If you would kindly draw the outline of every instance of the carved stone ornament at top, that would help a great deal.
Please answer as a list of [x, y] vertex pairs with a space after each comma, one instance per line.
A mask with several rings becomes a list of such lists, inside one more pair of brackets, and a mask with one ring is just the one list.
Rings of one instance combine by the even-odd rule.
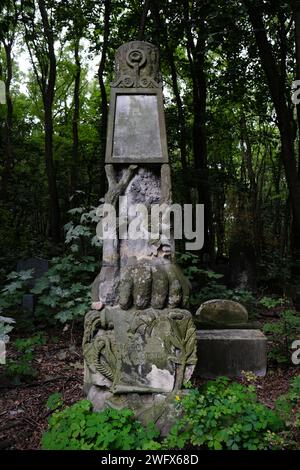
[[138, 41], [133, 41], [119, 47], [116, 53], [116, 61], [115, 65], [116, 77], [115, 81], [111, 85], [112, 87], [127, 88], [162, 88], [162, 81], [159, 69], [159, 58], [158, 49], [150, 43]]

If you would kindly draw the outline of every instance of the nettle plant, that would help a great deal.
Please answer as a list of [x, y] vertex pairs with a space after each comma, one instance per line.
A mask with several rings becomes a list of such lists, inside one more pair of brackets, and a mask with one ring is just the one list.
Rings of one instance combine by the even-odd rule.
[[57, 404], [58, 396], [52, 398], [47, 403], [48, 408], [57, 409], [50, 418], [48, 431], [42, 436], [42, 448], [46, 450], [156, 450], [162, 446], [154, 440], [159, 436], [159, 432], [153, 423], [144, 428], [141, 423], [137, 421], [132, 411], [128, 409], [117, 410], [115, 409], [106, 409], [100, 412], [93, 412], [91, 403], [87, 400], [82, 400], [69, 407], [68, 407], [59, 412]]
[[215, 450], [239, 450], [243, 449], [252, 450], [261, 450], [271, 448], [270, 439], [274, 432], [282, 428], [283, 424], [276, 413], [257, 401], [254, 385], [246, 386], [235, 382], [231, 384], [227, 378], [219, 378], [209, 382], [200, 389], [190, 389], [188, 394], [178, 397], [177, 408], [183, 415], [171, 430], [163, 445], [167, 449], [181, 449], [188, 445]]

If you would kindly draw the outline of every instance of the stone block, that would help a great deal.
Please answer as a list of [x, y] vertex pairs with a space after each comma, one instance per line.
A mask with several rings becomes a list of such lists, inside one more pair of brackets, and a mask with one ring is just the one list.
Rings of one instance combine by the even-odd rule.
[[197, 330], [197, 351], [198, 361], [194, 373], [194, 377], [213, 378], [220, 376], [236, 377], [241, 375], [243, 371], [250, 371], [259, 376], [263, 376], [266, 374], [267, 362], [266, 349], [267, 339], [263, 333], [259, 330], [239, 329], [226, 329], [222, 330]]
[[22, 300], [22, 309], [25, 311], [32, 313], [34, 313], [36, 302], [36, 298], [34, 294], [24, 294]]

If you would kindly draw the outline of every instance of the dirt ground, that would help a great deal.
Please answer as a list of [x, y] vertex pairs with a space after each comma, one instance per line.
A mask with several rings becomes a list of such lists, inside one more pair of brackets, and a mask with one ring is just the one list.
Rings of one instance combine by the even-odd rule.
[[[42, 434], [47, 428], [47, 424], [50, 413], [46, 406], [47, 398], [55, 392], [61, 392], [65, 405], [70, 405], [83, 398], [83, 360], [81, 347], [82, 335], [81, 328], [76, 331], [56, 329], [47, 333], [48, 341], [46, 345], [36, 347], [35, 357], [33, 365], [37, 372], [36, 377], [27, 383], [12, 384], [3, 374], [3, 367], [0, 371], [0, 449], [39, 449]], [[256, 386], [259, 400], [272, 409], [278, 396], [287, 392], [291, 379], [299, 373], [299, 368], [295, 367], [269, 369], [266, 377], [257, 379]], [[8, 347], [8, 357], [14, 357], [15, 352], [12, 347]], [[194, 381], [200, 385], [202, 381]]]
[[[22, 383], [18, 385], [13, 385], [0, 373], [0, 449], [39, 449], [42, 434], [47, 428], [47, 424], [50, 413], [46, 406], [47, 398], [55, 392], [61, 392], [65, 405], [70, 405], [84, 397], [82, 388], [83, 380], [83, 360], [81, 346], [81, 332], [55, 330], [50, 333], [47, 345], [36, 347], [35, 359], [33, 365], [37, 372], [36, 378], [27, 383]], [[8, 347], [8, 357], [15, 354]]]

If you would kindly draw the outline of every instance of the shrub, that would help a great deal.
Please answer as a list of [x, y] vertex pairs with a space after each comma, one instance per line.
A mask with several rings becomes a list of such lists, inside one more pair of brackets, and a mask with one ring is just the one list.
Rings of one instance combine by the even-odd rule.
[[49, 411], [55, 411], [61, 408], [63, 404], [62, 394], [60, 392], [56, 392], [52, 394], [48, 397], [48, 399], [46, 405]]
[[96, 236], [96, 227], [100, 220], [101, 216], [101, 206], [97, 207], [89, 207], [81, 206], [69, 210], [68, 212], [72, 220], [64, 226], [65, 232], [65, 242], [73, 253], [80, 253], [85, 254], [97, 252], [102, 245], [102, 241]]
[[300, 316], [294, 310], [287, 310], [282, 312], [278, 321], [264, 324], [263, 332], [267, 335], [272, 347], [268, 354], [268, 358], [273, 361], [279, 363], [287, 363], [291, 361], [292, 352], [291, 347], [294, 340], [300, 337]]
[[224, 299], [231, 300], [242, 303], [251, 312], [255, 311], [256, 307], [256, 300], [251, 292], [243, 289], [229, 289], [219, 281], [223, 278], [223, 275], [210, 270], [203, 269], [198, 266], [199, 262], [199, 258], [195, 255], [190, 253], [181, 254], [177, 253], [176, 259], [182, 268], [185, 275], [189, 280], [201, 287], [201, 289], [197, 289], [197, 292], [192, 292], [190, 296], [190, 303], [192, 307], [197, 307], [204, 302], [213, 299]]
[[300, 374], [299, 376], [294, 377], [290, 385], [288, 392], [277, 399], [275, 405], [275, 410], [285, 424], [285, 428], [282, 432], [272, 435], [272, 441], [281, 449], [289, 449], [293, 450], [300, 449]]
[[7, 282], [1, 291], [0, 296], [0, 310], [6, 311], [10, 310], [14, 310], [18, 309], [21, 305], [23, 296], [28, 290], [28, 281], [32, 278], [33, 268], [28, 270], [17, 272], [13, 271], [6, 276]]
[[286, 299], [282, 298], [277, 298], [265, 296], [259, 300], [259, 304], [269, 310], [271, 310], [277, 307], [282, 306], [286, 303]]
[[46, 343], [46, 338], [44, 333], [37, 333], [33, 336], [25, 339], [16, 339], [13, 343], [17, 350], [18, 354], [16, 359], [9, 359], [5, 366], [5, 371], [7, 375], [13, 377], [15, 382], [19, 382], [22, 378], [35, 377], [36, 375], [36, 371], [33, 367], [32, 364], [34, 357], [34, 350], [37, 345], [42, 345]]
[[187, 395], [181, 397], [177, 405], [181, 410], [183, 414], [163, 443], [164, 448], [182, 448], [188, 444], [214, 450], [226, 449], [231, 450], [247, 449], [254, 450], [266, 449], [270, 447], [269, 435], [282, 427], [282, 422], [274, 412], [257, 401], [254, 385], [245, 386], [238, 383], [231, 383], [225, 378], [220, 378], [215, 381], [210, 381], [201, 389], [191, 389]]
[[136, 420], [132, 411], [128, 409], [117, 410], [115, 409], [106, 409], [98, 413], [92, 411], [92, 404], [87, 400], [81, 400], [75, 404], [60, 411], [55, 411], [51, 417], [49, 423], [49, 430], [42, 436], [42, 448], [48, 450], [140, 450], [159, 449], [161, 445], [153, 440], [159, 435], [159, 432], [153, 424], [144, 429], [140, 422]]
[[70, 254], [60, 258], [56, 258], [52, 259], [50, 268], [37, 282], [32, 292], [38, 295], [38, 305], [36, 311], [37, 316], [47, 320], [57, 318], [63, 323], [83, 317], [90, 307], [91, 297], [90, 295], [91, 283], [94, 278], [97, 264], [94, 257], [90, 256], [85, 256], [80, 259], [76, 259], [75, 256]]
[[[99, 270], [99, 263], [96, 259], [102, 244], [96, 235], [96, 225], [99, 221], [99, 210], [93, 207], [89, 209], [82, 207], [77, 207], [69, 211], [73, 220], [65, 225], [66, 238], [65, 242], [68, 247], [69, 254], [63, 256], [52, 258], [50, 268], [36, 283], [31, 292], [38, 296], [38, 304], [35, 312], [37, 316], [51, 324], [57, 319], [64, 323], [71, 320], [82, 318], [90, 308], [91, 298], [90, 294], [91, 284], [95, 277], [95, 273]], [[13, 271], [7, 275], [7, 282], [0, 294], [0, 311], [20, 310], [23, 295], [29, 290], [28, 282], [32, 277], [33, 269], [25, 271], [17, 272]]]

